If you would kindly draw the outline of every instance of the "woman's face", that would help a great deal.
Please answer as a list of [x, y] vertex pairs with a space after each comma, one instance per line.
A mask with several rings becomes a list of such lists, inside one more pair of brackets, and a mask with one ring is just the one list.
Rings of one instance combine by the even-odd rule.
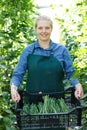
[[50, 21], [45, 20], [42, 20], [38, 21], [36, 29], [36, 31], [39, 42], [49, 42], [51, 33], [52, 32], [52, 28], [50, 24]]

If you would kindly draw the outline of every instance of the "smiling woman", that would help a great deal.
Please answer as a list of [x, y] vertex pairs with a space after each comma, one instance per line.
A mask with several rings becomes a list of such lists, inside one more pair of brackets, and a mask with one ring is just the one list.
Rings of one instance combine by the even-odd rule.
[[35, 28], [37, 35], [40, 46], [45, 49], [48, 48], [49, 48], [50, 37], [52, 30], [53, 26], [52, 22], [50, 18], [46, 16], [43, 16], [39, 17], [36, 21]]
[[[79, 98], [83, 96], [83, 90], [81, 85], [78, 80], [79, 79], [71, 79], [72, 76], [75, 71], [75, 70], [73, 67], [71, 59], [67, 49], [66, 48], [66, 47], [58, 43], [58, 44], [54, 42], [50, 39], [50, 37], [52, 30], [52, 23], [51, 19], [47, 16], [40, 16], [36, 21], [35, 28], [37, 35], [37, 41], [36, 41], [28, 46], [24, 49], [21, 55], [18, 63], [15, 69], [10, 83], [11, 87], [11, 93], [13, 101], [18, 102], [21, 98], [17, 90], [21, 83], [23, 79], [23, 77], [26, 72], [26, 70], [28, 70], [28, 74], [26, 82], [26, 91], [30, 93], [48, 93], [48, 94], [52, 92], [63, 92], [64, 90], [64, 86], [63, 82], [64, 78], [64, 72], [66, 75], [66, 79], [70, 79], [70, 81], [73, 87], [75, 87], [75, 94], [76, 98]], [[28, 101], [30, 102], [35, 102], [39, 101], [35, 98], [32, 99]], [[61, 97], [63, 96], [62, 94]]]

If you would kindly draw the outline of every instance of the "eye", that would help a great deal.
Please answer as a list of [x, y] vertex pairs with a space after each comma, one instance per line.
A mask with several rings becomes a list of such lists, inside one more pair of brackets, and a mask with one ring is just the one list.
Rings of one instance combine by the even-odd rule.
[[46, 27], [47, 30], [51, 28], [50, 27]]
[[39, 27], [37, 28], [41, 30], [42, 28], [43, 27]]

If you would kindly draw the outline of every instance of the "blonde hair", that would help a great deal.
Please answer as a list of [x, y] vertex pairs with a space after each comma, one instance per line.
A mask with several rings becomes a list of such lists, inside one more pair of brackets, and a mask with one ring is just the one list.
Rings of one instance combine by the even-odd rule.
[[50, 23], [51, 28], [53, 28], [53, 22], [52, 21], [48, 16], [42, 15], [43, 16], [39, 16], [36, 20], [35, 24], [35, 28], [37, 28], [37, 26], [38, 22], [44, 20], [45, 21], [49, 21]]

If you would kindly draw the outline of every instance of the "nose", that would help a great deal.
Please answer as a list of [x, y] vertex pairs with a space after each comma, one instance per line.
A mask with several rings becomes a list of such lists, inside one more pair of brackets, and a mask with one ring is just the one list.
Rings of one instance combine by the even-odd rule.
[[44, 28], [43, 27], [42, 32], [46, 32], [46, 29]]

